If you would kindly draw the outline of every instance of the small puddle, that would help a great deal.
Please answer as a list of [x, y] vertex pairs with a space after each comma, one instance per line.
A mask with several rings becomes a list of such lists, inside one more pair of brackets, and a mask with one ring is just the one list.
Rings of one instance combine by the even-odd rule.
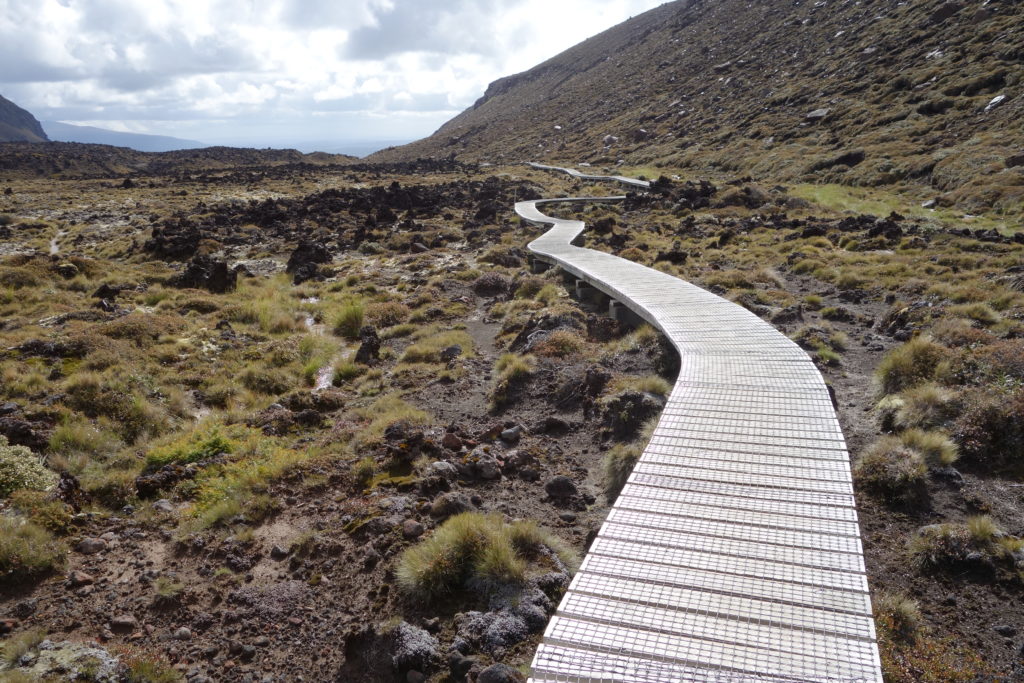
[[57, 256], [60, 252], [59, 239], [65, 235], [65, 231], [61, 230], [50, 240], [49, 247], [49, 256]]
[[[318, 392], [323, 391], [331, 387], [333, 383], [333, 367], [336, 360], [340, 359], [340, 355], [333, 358], [318, 371], [315, 378], [313, 391]], [[323, 335], [325, 328], [323, 324], [317, 323], [315, 317], [311, 314], [307, 313], [304, 318], [304, 324], [311, 334], [319, 335]], [[315, 304], [321, 300], [317, 297], [308, 297], [301, 300], [302, 304]]]

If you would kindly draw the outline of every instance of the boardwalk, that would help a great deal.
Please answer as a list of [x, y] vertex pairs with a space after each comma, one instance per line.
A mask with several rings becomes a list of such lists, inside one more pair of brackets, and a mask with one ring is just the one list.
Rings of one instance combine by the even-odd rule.
[[[677, 278], [615, 256], [569, 244], [584, 230], [583, 222], [548, 218], [538, 208], [542, 201], [518, 202], [515, 210], [523, 219], [552, 228], [528, 246], [535, 257], [557, 266], [623, 304], [661, 331], [680, 353], [681, 371], [656, 429], [548, 627], [533, 662], [532, 682], [587, 682], [752, 681], [878, 682], [882, 681], [845, 442], [822, 377], [808, 356], [792, 341], [746, 309]], [[647, 183], [616, 177], [605, 179], [643, 187]], [[570, 171], [585, 180], [602, 179]]]

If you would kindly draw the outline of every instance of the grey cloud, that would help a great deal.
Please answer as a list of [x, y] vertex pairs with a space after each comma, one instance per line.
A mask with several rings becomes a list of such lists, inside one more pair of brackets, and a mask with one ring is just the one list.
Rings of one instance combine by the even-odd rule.
[[362, 27], [353, 32], [348, 42], [341, 49], [343, 57], [355, 59], [377, 59], [406, 52], [422, 51], [446, 54], [495, 54], [499, 47], [493, 36], [480, 27], [488, 25], [482, 19], [493, 13], [500, 5], [496, 0], [396, 0], [393, 9], [375, 9], [376, 25]]

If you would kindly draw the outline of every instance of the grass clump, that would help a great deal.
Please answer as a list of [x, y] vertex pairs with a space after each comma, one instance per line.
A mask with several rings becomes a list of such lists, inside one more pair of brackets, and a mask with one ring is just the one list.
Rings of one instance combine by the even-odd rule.
[[47, 635], [46, 630], [39, 628], [33, 628], [13, 635], [6, 639], [2, 647], [2, 659], [9, 666], [14, 666], [26, 654], [35, 650], [42, 641], [46, 639]]
[[881, 438], [866, 451], [853, 467], [854, 478], [859, 484], [893, 502], [908, 503], [918, 500], [925, 492], [927, 469], [924, 459], [919, 452], [906, 446], [899, 438], [888, 436]]
[[409, 307], [399, 302], [390, 301], [369, 304], [365, 309], [365, 318], [368, 323], [378, 327], [391, 327], [404, 323], [409, 319], [411, 312]]
[[136, 650], [131, 649], [124, 652], [120, 658], [120, 674], [124, 683], [179, 683], [184, 680], [184, 676], [162, 657]]
[[172, 579], [165, 576], [159, 576], [153, 583], [153, 604], [159, 607], [169, 607], [178, 604], [185, 590], [184, 584], [177, 582]]
[[430, 423], [432, 418], [428, 413], [411, 405], [403, 400], [397, 394], [389, 394], [379, 398], [368, 407], [358, 410], [357, 414], [369, 422], [356, 436], [355, 441], [358, 445], [367, 446], [381, 442], [385, 430], [390, 426], [403, 421], [413, 425], [425, 425]]
[[517, 391], [523, 387], [532, 376], [535, 369], [535, 359], [531, 356], [512, 353], [504, 353], [497, 361], [495, 365], [495, 382], [492, 394], [492, 404], [496, 407], [507, 405], [513, 398]]
[[668, 381], [657, 375], [649, 375], [641, 377], [627, 377], [619, 378], [613, 382], [612, 389], [613, 393], [620, 393], [624, 391], [635, 391], [652, 394], [660, 396], [666, 396], [671, 392], [672, 386]]
[[949, 352], [947, 348], [928, 339], [918, 337], [886, 354], [876, 371], [876, 378], [883, 394], [895, 394], [934, 379], [939, 373], [939, 366], [948, 360]]
[[929, 381], [900, 393], [891, 418], [892, 427], [900, 429], [928, 429], [942, 426], [956, 414], [958, 399], [956, 392]]
[[531, 561], [553, 563], [566, 564], [563, 558], [574, 564], [571, 554], [562, 544], [531, 522], [516, 522], [506, 525], [499, 516], [469, 512], [453, 516], [437, 529], [432, 536], [404, 552], [399, 558], [396, 571], [397, 584], [408, 594], [431, 602], [457, 590], [464, 589], [493, 593], [506, 587], [521, 584], [527, 576]]
[[922, 527], [911, 540], [909, 546], [910, 555], [919, 568], [926, 570], [954, 570], [970, 568], [990, 571], [1001, 567], [1011, 571], [1012, 575], [1020, 577], [1016, 556], [1024, 547], [1024, 540], [1010, 535], [1001, 530], [989, 516], [977, 516], [968, 519], [965, 523], [949, 523]]
[[376, 473], [376, 461], [371, 457], [367, 456], [352, 464], [350, 471], [353, 481], [358, 488], [363, 489], [367, 488], [370, 483], [373, 479]]
[[20, 489], [46, 490], [54, 486], [57, 480], [57, 475], [43, 464], [42, 460], [24, 446], [10, 444], [5, 436], [0, 435], [0, 498], [8, 497], [13, 492]]
[[65, 563], [67, 550], [63, 543], [45, 528], [21, 516], [3, 515], [0, 519], [0, 580], [13, 583], [39, 577], [62, 568]]
[[544, 339], [534, 347], [534, 351], [539, 355], [551, 357], [562, 358], [580, 353], [584, 347], [583, 339], [573, 331], [562, 329], [553, 331]]
[[644, 424], [634, 441], [630, 443], [620, 443], [613, 446], [606, 454], [602, 463], [604, 478], [604, 491], [609, 503], [613, 502], [617, 497], [626, 483], [654, 430], [659, 419], [655, 418]]
[[367, 370], [366, 366], [347, 360], [341, 360], [335, 364], [332, 377], [332, 384], [335, 386], [341, 386], [365, 374]]
[[884, 629], [905, 641], [914, 641], [923, 627], [923, 619], [919, 604], [904, 595], [892, 593], [882, 593], [874, 600], [874, 617], [880, 628]]
[[332, 326], [333, 332], [337, 335], [350, 340], [355, 340], [359, 338], [359, 332], [363, 325], [365, 311], [365, 307], [362, 301], [354, 300], [343, 304], [339, 311], [335, 314], [332, 320]]
[[910, 429], [900, 434], [899, 438], [903, 445], [919, 453], [929, 468], [937, 468], [952, 465], [959, 457], [959, 450], [956, 444], [947, 436], [941, 432]]
[[213, 424], [198, 428], [186, 434], [165, 441], [153, 447], [146, 455], [147, 468], [153, 470], [168, 464], [187, 464], [209, 459], [222, 454], [231, 454], [238, 445], [225, 435], [219, 425]]
[[405, 363], [440, 363], [442, 350], [455, 346], [460, 347], [464, 355], [473, 355], [473, 340], [467, 332], [460, 330], [450, 330], [430, 333], [428, 328], [413, 344], [406, 348], [400, 360]]

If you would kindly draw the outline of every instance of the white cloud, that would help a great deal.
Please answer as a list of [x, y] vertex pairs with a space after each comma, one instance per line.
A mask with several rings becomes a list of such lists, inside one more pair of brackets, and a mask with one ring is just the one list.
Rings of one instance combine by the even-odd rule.
[[250, 134], [252, 144], [292, 144], [305, 138], [385, 136], [396, 140], [426, 135], [458, 111], [472, 104], [495, 78], [527, 69], [607, 27], [660, 4], [663, 0], [421, 0], [32, 0], [0, 0], [0, 92], [43, 119], [117, 124], [119, 129], [194, 137], [215, 142]]

